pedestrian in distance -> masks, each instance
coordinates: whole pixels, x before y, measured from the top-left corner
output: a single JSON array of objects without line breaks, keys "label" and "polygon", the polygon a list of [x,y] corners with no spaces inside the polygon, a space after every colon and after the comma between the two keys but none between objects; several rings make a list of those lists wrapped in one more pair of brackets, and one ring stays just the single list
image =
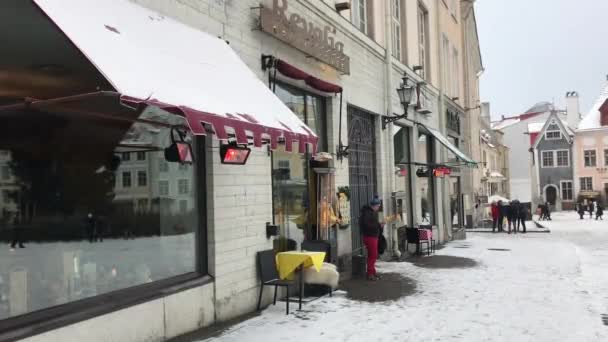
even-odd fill
[{"label": "pedestrian in distance", "polygon": [[551,215],[550,206],[549,202],[545,202],[545,220],[551,220]]},{"label": "pedestrian in distance", "polygon": [[601,203],[598,203],[597,206],[596,216],[596,220],[603,220],[603,207]]},{"label": "pedestrian in distance", "polygon": [[595,203],[592,199],[589,203],[588,208],[589,213],[591,220],[593,217],[593,216],[595,209]]},{"label": "pedestrian in distance", "polygon": [[512,227],[515,234],[517,233],[517,226],[516,224],[518,219],[519,209],[519,203],[517,200],[513,200],[508,207],[507,211],[508,229],[508,234],[511,234]]},{"label": "pedestrian in distance", "polygon": [[375,264],[378,257],[378,243],[380,234],[382,234],[382,225],[379,221],[378,216],[378,212],[381,203],[379,199],[376,195],[370,202],[369,205],[362,206],[360,213],[360,227],[363,237],[363,241],[367,251],[367,279],[371,281],[375,281],[379,279],[375,268]]},{"label": "pedestrian in distance", "polygon": [[577,207],[578,213],[580,217],[581,220],[585,219],[584,218],[585,211],[585,207],[583,203],[581,202],[579,202]]},{"label": "pedestrian in distance", "polygon": [[521,204],[522,203],[518,203],[519,207],[518,214],[517,227],[518,230],[521,223],[523,233],[526,233],[526,224],[525,224],[528,214],[528,210],[526,206]]},{"label": "pedestrian in distance", "polygon": [[493,201],[491,204],[490,211],[491,209],[492,225],[492,229],[493,233],[495,232],[499,222],[499,215],[500,217],[499,209],[498,205],[496,201]]},{"label": "pedestrian in distance", "polygon": [[543,204],[539,204],[537,208],[537,212],[539,216],[539,221],[540,221],[544,220],[546,216],[546,212],[545,205]]},{"label": "pedestrian in distance", "polygon": [[501,201],[503,200],[499,200],[498,203],[499,216],[498,219],[498,231],[503,233],[504,229],[504,220],[507,218],[508,214],[508,207]]}]

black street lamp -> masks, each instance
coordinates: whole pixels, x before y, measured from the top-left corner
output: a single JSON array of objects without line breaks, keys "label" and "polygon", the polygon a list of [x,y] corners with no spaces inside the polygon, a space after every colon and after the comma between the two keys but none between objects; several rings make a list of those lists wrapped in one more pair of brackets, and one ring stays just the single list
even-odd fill
[{"label": "black street lamp", "polygon": [[400,87],[396,89],[401,103],[404,109],[404,114],[396,116],[386,116],[382,118],[382,130],[386,129],[387,124],[403,119],[407,118],[409,105],[411,104],[416,92],[416,88],[412,85],[409,85],[407,75],[404,75],[403,79],[402,77],[403,82]]}]

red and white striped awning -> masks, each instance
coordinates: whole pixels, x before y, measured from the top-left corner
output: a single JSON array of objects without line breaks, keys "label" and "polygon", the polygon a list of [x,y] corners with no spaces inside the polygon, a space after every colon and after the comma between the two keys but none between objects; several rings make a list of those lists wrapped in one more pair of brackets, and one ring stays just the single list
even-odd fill
[{"label": "red and white striped awning", "polygon": [[193,133],[200,135],[206,134],[205,125],[210,125],[219,140],[226,140],[233,135],[239,143],[246,144],[251,136],[255,145],[261,147],[263,140],[269,140],[272,148],[276,148],[279,140],[285,140],[286,150],[291,151],[293,142],[298,142],[300,152],[304,152],[308,144],[315,152],[318,138],[297,116],[274,95],[246,65],[225,41],[183,24],[126,0],[33,0],[50,19],[100,72],[122,97],[122,101],[129,104],[142,104],[154,106],[185,116]]}]

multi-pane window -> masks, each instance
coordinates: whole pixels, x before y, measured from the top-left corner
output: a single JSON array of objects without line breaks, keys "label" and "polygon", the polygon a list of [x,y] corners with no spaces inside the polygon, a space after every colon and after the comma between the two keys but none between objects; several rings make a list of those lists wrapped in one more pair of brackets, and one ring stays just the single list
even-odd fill
[{"label": "multi-pane window", "polygon": [[554,165],[553,151],[542,151],[542,159],[541,157],[543,167],[553,167]]},{"label": "multi-pane window", "polygon": [[352,21],[355,26],[361,31],[366,34],[368,33],[367,20],[367,0],[352,0],[352,11],[351,9],[352,16]]},{"label": "multi-pane window", "polygon": [[138,186],[140,187],[147,186],[147,175],[146,171],[138,171],[137,174],[137,178]]},{"label": "multi-pane window", "polygon": [[142,161],[146,159],[146,153],[142,151],[138,151],[140,152],[137,152],[137,160]]},{"label": "multi-pane window", "polygon": [[401,0],[393,0],[392,3],[391,16],[392,42],[393,51],[392,53],[394,57],[401,61],[402,59],[402,46],[401,23]]},{"label": "multi-pane window", "polygon": [[121,155],[121,160],[124,161],[130,161],[130,152],[123,152]]},{"label": "multi-pane window", "polygon": [[573,182],[571,181],[561,181],[561,194],[562,200],[571,201],[573,200]]},{"label": "multi-pane window", "polygon": [[163,159],[159,160],[159,172],[168,172],[169,170],[169,165],[167,161]]},{"label": "multi-pane window", "polygon": [[584,166],[587,167],[594,167],[597,165],[596,160],[596,151],[594,150],[585,150],[584,153]]},{"label": "multi-pane window", "polygon": [[168,196],[169,194],[169,182],[165,180],[161,180],[158,184],[159,184],[159,195],[162,196]]},{"label": "multi-pane window", "polygon": [[188,194],[189,192],[188,180],[186,179],[182,179],[178,180],[178,193],[181,194]]},{"label": "multi-pane window", "polygon": [[561,151],[556,151],[557,166],[569,166],[569,151],[567,150],[559,150]]},{"label": "multi-pane window", "polygon": [[125,188],[131,187],[131,172],[123,172],[122,175],[122,186]]},{"label": "multi-pane window", "polygon": [[442,34],[442,51],[443,79],[443,87],[447,95],[451,95],[451,89],[452,84],[451,80],[451,76],[450,51],[450,44],[448,39],[446,35]]},{"label": "multi-pane window", "polygon": [[553,123],[549,125],[545,134],[545,138],[548,140],[556,140],[561,139],[561,131],[558,125],[554,123]]},{"label": "multi-pane window", "polygon": [[592,177],[581,177],[580,180],[580,185],[581,191],[592,191],[593,188],[592,183]]},{"label": "multi-pane window", "polygon": [[427,80],[430,75],[430,70],[428,70],[429,64],[429,52],[428,29],[428,12],[420,2],[418,8],[418,16],[417,14],[418,22],[418,41],[419,59],[419,63],[422,68],[421,72],[421,76]]},{"label": "multi-pane window", "polygon": [[452,56],[453,66],[452,70],[453,76],[453,97],[459,97],[460,95],[460,76],[459,71],[460,73],[459,62],[459,54],[458,50],[454,46]]},{"label": "multi-pane window", "polygon": [[607,166],[608,166],[608,149],[605,149],[604,152],[604,165]]}]

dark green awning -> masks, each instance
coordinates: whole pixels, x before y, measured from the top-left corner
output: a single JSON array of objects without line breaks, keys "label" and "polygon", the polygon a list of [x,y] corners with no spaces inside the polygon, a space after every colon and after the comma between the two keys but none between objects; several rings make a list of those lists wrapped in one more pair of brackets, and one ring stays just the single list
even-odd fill
[{"label": "dark green awning", "polygon": [[467,165],[465,166],[474,167],[479,163],[475,161],[469,157],[457,147],[448,140],[442,133],[437,130],[433,128],[428,127],[420,123],[417,123],[419,127],[423,128],[423,131],[427,132],[431,135],[444,146],[448,149],[462,161]]}]

